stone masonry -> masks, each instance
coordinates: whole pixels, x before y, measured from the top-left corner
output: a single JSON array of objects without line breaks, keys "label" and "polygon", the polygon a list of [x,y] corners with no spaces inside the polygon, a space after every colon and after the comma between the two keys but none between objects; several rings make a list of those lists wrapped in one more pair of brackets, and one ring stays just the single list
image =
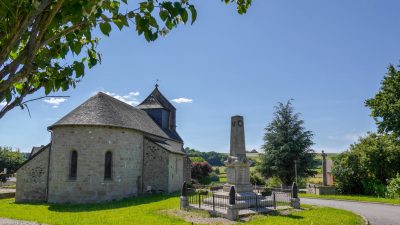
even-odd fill
[{"label": "stone masonry", "polygon": [[[137,179],[142,176],[142,160],[143,136],[139,133],[131,130],[120,128],[80,126],[58,127],[53,129],[53,137],[50,168],[49,191],[48,202],[72,202],[76,203],[87,202],[98,202],[138,195],[137,183]],[[70,156],[73,149],[78,152],[77,180],[72,180],[68,178],[69,168]],[[104,172],[105,154],[108,150],[112,152],[112,180],[104,180]]]},{"label": "stone masonry", "polygon": [[18,171],[17,176],[16,197],[16,202],[41,202],[46,201],[47,197],[47,184],[48,170],[49,152],[50,146],[47,146],[43,151],[36,155],[29,163],[25,165]]},{"label": "stone masonry", "polygon": [[235,188],[238,193],[245,192],[252,192],[252,187],[250,181],[250,172],[249,168],[250,164],[246,157],[245,143],[244,126],[243,116],[233,116],[231,119],[231,131],[230,154],[225,164],[227,167],[227,184],[224,185],[224,191],[228,192],[231,186],[235,186]]}]

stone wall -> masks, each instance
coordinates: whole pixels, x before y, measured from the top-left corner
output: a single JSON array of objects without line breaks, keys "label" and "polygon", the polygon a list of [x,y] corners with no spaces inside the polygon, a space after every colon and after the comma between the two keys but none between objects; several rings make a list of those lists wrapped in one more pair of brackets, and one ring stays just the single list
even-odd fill
[{"label": "stone wall", "polygon": [[324,186],[316,184],[307,184],[307,192],[308,194],[325,195],[332,195],[336,194],[336,190],[335,186]]},{"label": "stone wall", "polygon": [[169,193],[173,192],[180,191],[181,187],[183,183],[183,168],[184,155],[180,154],[176,154],[170,153],[169,156],[169,167],[168,165],[169,171],[169,187],[168,191]]},{"label": "stone wall", "polygon": [[[63,202],[76,203],[98,202],[124,198],[137,195],[140,188],[140,181],[142,176],[143,144],[143,134],[128,129],[96,126],[63,126],[53,128],[52,147],[51,154],[50,171],[49,190],[48,201],[59,203]],[[75,180],[69,178],[70,159],[73,149],[78,152],[77,178]],[[112,179],[104,179],[105,152],[112,151]]]},{"label": "stone wall", "polygon": [[184,156],[183,169],[183,181],[185,181],[189,184],[190,184],[191,178],[191,163],[192,163],[190,159],[187,155]]},{"label": "stone wall", "polygon": [[148,190],[160,190],[165,192],[169,192],[168,185],[168,181],[169,175],[168,168],[169,162],[168,151],[155,144],[147,139],[144,139],[144,157],[143,188],[145,192]]},{"label": "stone wall", "polygon": [[47,183],[48,171],[49,147],[48,147],[42,151],[25,164],[17,171],[16,197],[16,202],[45,202],[47,195]]}]

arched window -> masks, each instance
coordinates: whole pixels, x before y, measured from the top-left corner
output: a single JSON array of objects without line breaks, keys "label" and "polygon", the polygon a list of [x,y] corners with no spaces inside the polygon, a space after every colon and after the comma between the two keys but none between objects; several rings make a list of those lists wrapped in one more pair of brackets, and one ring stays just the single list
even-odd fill
[{"label": "arched window", "polygon": [[105,158],[105,168],[104,179],[112,179],[112,154],[109,150],[107,153],[106,151]]},{"label": "arched window", "polygon": [[78,154],[76,150],[74,150],[73,152],[72,150],[70,161],[70,165],[69,178],[72,179],[76,179],[77,177],[77,166],[78,158]]}]

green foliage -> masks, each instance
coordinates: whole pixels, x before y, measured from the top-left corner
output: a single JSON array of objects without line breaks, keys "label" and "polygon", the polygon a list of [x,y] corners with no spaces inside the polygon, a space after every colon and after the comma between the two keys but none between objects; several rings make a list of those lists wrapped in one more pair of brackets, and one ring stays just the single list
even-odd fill
[{"label": "green foliage", "polygon": [[391,178],[395,177],[400,170],[400,146],[393,135],[379,135],[371,132],[368,136],[360,138],[357,143],[351,145],[349,150],[338,155],[335,159],[333,167],[333,175],[340,191],[347,194],[371,194],[379,196],[383,196],[385,191],[385,186]]},{"label": "green foliage", "polygon": [[205,162],[204,158],[200,157],[189,157],[192,162]]},{"label": "green foliage", "polygon": [[385,197],[386,195],[387,189],[385,185],[380,182],[380,181],[373,178],[368,178],[364,180],[362,180],[362,186],[363,194],[368,195],[380,197]]},{"label": "green foliage", "polygon": [[[193,23],[197,18],[197,11],[191,0],[156,1],[152,0],[131,1],[121,0],[84,1],[80,0],[22,0],[14,1],[8,0],[0,6],[0,102],[7,101],[7,105],[0,110],[0,119],[10,110],[17,106],[26,107],[25,97],[30,95],[43,88],[45,95],[59,91],[65,91],[79,83],[85,74],[85,67],[91,68],[101,62],[101,54],[96,50],[100,39],[95,32],[98,28],[104,35],[109,36],[112,30],[121,30],[128,27],[133,27],[136,31],[138,36],[143,36],[146,41],[150,42],[154,41],[160,36],[164,36],[181,24]],[[224,0],[225,3],[234,3],[238,6],[237,10],[239,14],[245,13],[250,5],[252,0]]]},{"label": "green foliage", "polygon": [[214,172],[211,172],[209,175],[211,182],[218,182],[220,180],[218,174]]},{"label": "green foliage", "polygon": [[215,173],[219,175],[220,174],[220,170],[218,166],[214,171],[215,171]]},{"label": "green foliage", "polygon": [[398,174],[397,173],[396,177],[392,178],[389,183],[387,187],[387,196],[390,198],[396,199],[400,199],[400,175]]},{"label": "green foliage", "polygon": [[4,168],[7,168],[7,173],[10,174],[14,173],[24,161],[24,159],[23,154],[18,151],[20,150],[14,150],[10,147],[4,146],[0,148],[0,172],[3,172]]},{"label": "green foliage", "polygon": [[223,166],[225,161],[227,160],[228,154],[224,153],[219,153],[214,151],[208,152],[201,152],[194,149],[192,149],[186,146],[185,151],[189,156],[190,158],[194,157],[198,157],[202,158],[210,164],[210,165],[215,166]]},{"label": "green foliage", "polygon": [[260,174],[255,171],[251,171],[250,174],[250,180],[251,184],[256,185],[265,185],[265,180]]},{"label": "green foliage", "polygon": [[280,179],[278,177],[274,176],[267,179],[267,186],[270,187],[278,187],[282,185],[282,183]]},{"label": "green foliage", "polygon": [[374,119],[378,127],[379,132],[386,133],[393,132],[396,136],[400,136],[400,72],[392,65],[390,65],[387,73],[382,80],[380,90],[373,98],[366,100],[365,105],[371,109],[371,115]]},{"label": "green foliage", "polygon": [[297,160],[298,164],[297,169],[298,177],[306,177],[315,175],[317,173],[312,169],[315,162],[314,157],[314,151],[310,148],[313,144],[312,139],[313,135],[311,131],[307,131],[304,127],[304,121],[299,118],[299,114],[295,112],[290,100],[286,104],[280,103],[275,107],[274,120],[265,127],[264,144],[262,147],[264,153],[260,155],[260,162],[257,166],[257,170],[266,178],[276,176],[286,185],[291,185],[295,179],[295,170],[294,161]]}]

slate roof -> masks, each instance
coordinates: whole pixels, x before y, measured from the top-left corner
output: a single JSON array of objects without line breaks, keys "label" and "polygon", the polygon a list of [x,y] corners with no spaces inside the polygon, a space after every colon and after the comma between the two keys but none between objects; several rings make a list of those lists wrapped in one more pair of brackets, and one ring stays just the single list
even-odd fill
[{"label": "slate roof", "polygon": [[104,93],[99,92],[52,125],[48,128],[51,129],[54,127],[68,125],[98,125],[128,128],[140,131],[167,139],[172,139],[181,142],[183,141],[181,139],[168,134],[160,128],[146,112],[140,109],[134,107],[110,96]]},{"label": "slate roof", "polygon": [[37,153],[39,151],[45,147],[47,146],[42,145],[39,147],[33,147],[32,149],[29,157],[31,157]]},{"label": "slate roof", "polygon": [[170,111],[175,111],[176,109],[160,91],[159,92],[158,86],[157,84],[155,88],[152,92],[144,101],[137,106],[137,108],[141,109],[150,108],[164,108]]},{"label": "slate roof", "polygon": [[172,141],[164,140],[157,140],[153,138],[147,137],[146,137],[149,141],[161,147],[170,152],[180,154],[184,154],[186,153],[182,150],[184,149],[178,149],[173,146],[171,142]]}]

